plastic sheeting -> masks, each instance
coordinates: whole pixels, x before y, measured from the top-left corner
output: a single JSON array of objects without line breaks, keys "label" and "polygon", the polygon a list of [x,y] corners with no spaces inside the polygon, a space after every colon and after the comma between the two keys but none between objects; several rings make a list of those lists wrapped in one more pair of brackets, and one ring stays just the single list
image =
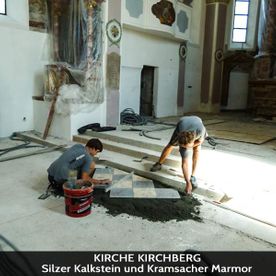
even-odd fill
[{"label": "plastic sheeting", "polygon": [[[102,103],[104,99],[103,76],[102,58],[103,40],[101,0],[58,0],[54,1],[48,0],[47,3],[48,6],[50,41],[52,56],[54,63],[46,66],[46,70],[44,93],[46,100],[50,100],[55,92],[58,86],[62,85],[60,89],[55,112],[63,114],[74,113],[79,112],[82,104],[97,103]],[[64,71],[65,77],[60,84],[61,71]]]},{"label": "plastic sheeting", "polygon": [[81,111],[82,112],[89,111],[89,105],[86,104],[88,101],[85,97],[83,90],[79,85],[73,84],[66,84],[62,86],[61,87],[59,91],[59,95],[57,99],[55,109],[57,114],[67,115],[71,114],[75,114]]}]

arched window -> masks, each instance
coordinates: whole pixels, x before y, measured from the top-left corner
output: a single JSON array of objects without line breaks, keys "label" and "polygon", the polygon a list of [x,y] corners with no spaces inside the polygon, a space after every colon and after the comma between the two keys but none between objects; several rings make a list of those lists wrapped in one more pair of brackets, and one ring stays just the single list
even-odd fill
[{"label": "arched window", "polygon": [[6,0],[0,0],[0,14],[2,15],[6,15]]}]

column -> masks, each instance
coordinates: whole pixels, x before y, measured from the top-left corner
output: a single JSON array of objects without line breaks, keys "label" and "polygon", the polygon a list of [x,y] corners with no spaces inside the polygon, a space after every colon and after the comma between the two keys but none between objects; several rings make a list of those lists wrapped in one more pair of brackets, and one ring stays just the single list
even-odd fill
[{"label": "column", "polygon": [[[108,47],[107,50],[107,57],[106,80],[106,89],[107,93],[106,100],[106,117],[107,125],[116,126],[119,122],[119,100],[120,95],[119,91],[120,87],[120,58],[121,60],[120,51],[120,40],[115,43],[109,40],[109,37],[107,40]],[[108,17],[106,25],[106,30],[110,25],[113,31],[114,37],[119,34],[118,32],[120,27],[121,17],[121,0],[108,0]]]},{"label": "column", "polygon": [[259,50],[258,54],[255,58],[252,80],[249,83],[249,107],[252,112],[258,116],[264,116],[269,119],[275,117],[276,117],[276,0],[261,0],[258,36],[258,46]]},{"label": "column", "polygon": [[259,52],[256,58],[254,66],[254,79],[258,80],[275,78],[276,74],[276,0],[262,0],[260,10],[260,17],[258,38],[258,42]]},{"label": "column", "polygon": [[226,25],[227,6],[230,0],[206,0],[206,7],[205,30],[204,34],[203,57],[202,71],[201,92],[201,111],[208,112],[218,112],[220,109],[221,86],[222,84],[222,71],[223,69],[221,59],[220,59],[223,55],[224,44],[224,40]]}]

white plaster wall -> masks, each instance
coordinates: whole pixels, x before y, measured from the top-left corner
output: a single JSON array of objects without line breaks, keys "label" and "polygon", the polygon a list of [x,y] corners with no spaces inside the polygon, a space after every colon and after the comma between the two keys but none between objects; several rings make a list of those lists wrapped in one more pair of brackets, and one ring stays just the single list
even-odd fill
[{"label": "white plaster wall", "polygon": [[187,44],[187,52],[185,72],[185,85],[183,111],[184,113],[191,112],[196,112],[200,111],[201,80],[202,76],[202,64],[204,36],[205,22],[206,5],[205,1],[193,1],[192,18],[191,40]]},{"label": "white plaster wall", "polygon": [[139,114],[140,98],[140,79],[141,71],[136,68],[141,68],[145,65],[155,67],[158,72],[157,77],[155,80],[155,87],[157,95],[154,95],[155,103],[155,111],[156,117],[161,117],[175,115],[177,114],[177,96],[178,74],[179,58],[178,53],[179,47],[179,43],[175,41],[166,39],[148,34],[125,28],[124,27],[121,46],[121,54],[122,58],[121,62],[120,91],[120,112],[124,109],[129,107],[134,109]]},{"label": "white plaster wall", "polygon": [[[35,116],[34,117],[34,128],[37,132],[44,133],[49,111],[51,105],[50,102],[33,100],[33,108]],[[66,117],[64,116],[59,115],[55,114],[52,121],[48,134],[57,137],[59,137],[70,140],[71,133],[70,120],[66,119]]]},{"label": "white plaster wall", "polygon": [[248,73],[240,72],[230,72],[229,89],[228,102],[227,107],[223,108],[225,109],[232,110],[244,110],[247,108],[248,92],[248,83],[249,75]]},{"label": "white plaster wall", "polygon": [[29,19],[29,15],[28,0],[22,0],[18,1],[10,0],[6,0],[6,5],[7,15],[0,15],[0,22],[1,26],[6,26],[10,28],[24,29],[28,30]]},{"label": "white plaster wall", "polygon": [[[77,129],[85,125],[93,123],[99,123],[103,126],[105,126],[105,104],[95,104],[93,105],[82,105],[82,110],[87,112],[82,112],[74,114],[68,115],[54,114],[53,120],[50,127],[48,135],[54,136],[68,140],[72,140],[72,135],[78,134]],[[51,104],[50,102],[33,100],[34,112],[35,115],[34,120],[34,129],[39,132],[43,134],[44,132]]]},{"label": "white plaster wall", "polygon": [[120,89],[121,93],[120,94],[120,110],[121,112],[124,108],[130,107],[134,109],[137,113],[139,113],[140,105],[140,90],[141,76],[141,72],[142,68],[140,67],[135,67],[121,66],[121,70]]},{"label": "white plaster wall", "polygon": [[185,77],[184,106],[183,113],[190,112],[194,112],[198,111],[199,106],[200,102],[201,86],[201,79],[202,73],[201,75],[202,59],[202,48],[196,45],[188,44],[187,51],[186,63],[185,72]]},{"label": "white plaster wall", "polygon": [[[43,60],[42,55],[44,49],[46,34],[42,33],[28,31],[23,29],[4,27],[0,27],[0,34],[1,38],[0,49],[1,56],[0,69],[0,137],[8,137],[12,132],[29,130],[33,129],[33,119],[32,96],[42,92],[43,82],[43,68],[47,61]],[[26,120],[22,120],[25,116]]]}]

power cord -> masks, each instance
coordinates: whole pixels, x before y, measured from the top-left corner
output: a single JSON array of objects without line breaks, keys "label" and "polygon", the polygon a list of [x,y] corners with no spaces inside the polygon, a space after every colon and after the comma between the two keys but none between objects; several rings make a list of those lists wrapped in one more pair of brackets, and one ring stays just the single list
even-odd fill
[{"label": "power cord", "polygon": [[125,108],[120,114],[120,122],[121,124],[136,125],[144,125],[148,122],[147,121],[144,117],[139,115],[140,114],[135,113],[135,111],[131,108]]},{"label": "power cord", "polygon": [[44,148],[46,146],[38,145],[30,145],[31,143],[32,142],[26,139],[20,138],[19,138],[15,132],[8,138],[13,141],[19,141],[24,143],[11,147],[0,149],[0,156],[1,156],[8,153],[12,151],[28,148],[40,147]]},{"label": "power cord", "polygon": [[[16,252],[11,254],[18,254],[17,255],[12,255],[12,258],[9,257],[10,253],[11,252],[4,252],[2,247],[0,243],[0,276],[13,276],[17,275],[24,276],[34,276],[38,274],[36,272],[24,254],[18,250],[19,249],[2,235],[0,233],[0,242],[1,240],[13,250]],[[19,260],[21,262],[16,263],[15,260]]]}]

